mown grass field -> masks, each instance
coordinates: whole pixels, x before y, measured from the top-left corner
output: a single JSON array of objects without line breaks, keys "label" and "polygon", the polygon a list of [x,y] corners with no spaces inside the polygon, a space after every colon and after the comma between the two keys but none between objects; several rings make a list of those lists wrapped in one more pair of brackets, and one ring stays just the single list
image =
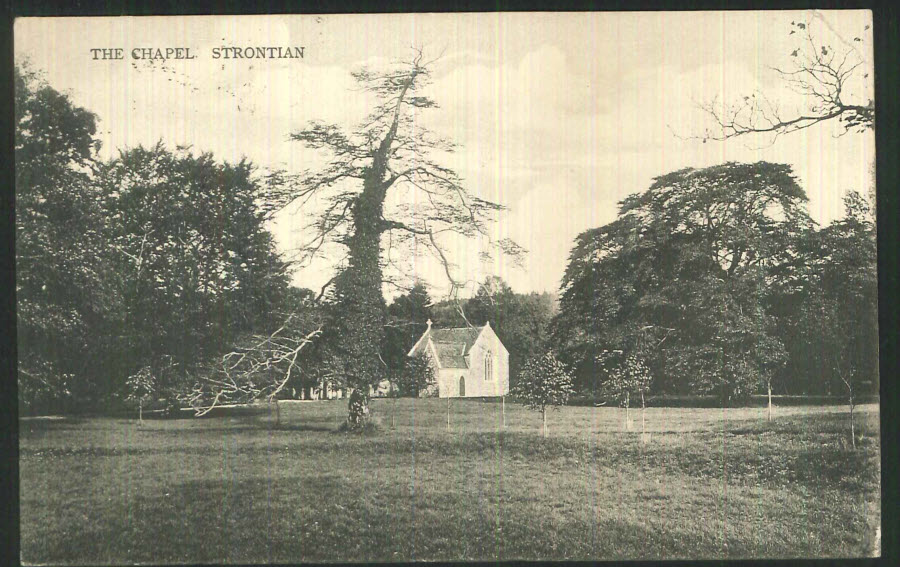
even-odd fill
[{"label": "mown grass field", "polygon": [[[204,419],[144,420],[67,418],[22,420],[20,430],[21,537],[23,562],[88,564],[439,560],[728,558],[873,555],[880,518],[878,408],[874,405],[860,407],[862,439],[856,452],[847,447],[846,407],[779,407],[774,422],[766,424],[764,409],[649,408],[646,415],[651,438],[645,445],[638,432],[624,433],[621,409],[570,406],[550,415],[551,439],[540,438],[540,415],[506,403],[506,428],[500,429],[500,404],[456,400],[451,407],[451,432],[447,431],[446,400],[373,400],[382,430],[373,436],[335,433],[346,412],[345,400],[281,404],[279,428],[265,407]],[[641,415],[631,412],[639,431]]]}]

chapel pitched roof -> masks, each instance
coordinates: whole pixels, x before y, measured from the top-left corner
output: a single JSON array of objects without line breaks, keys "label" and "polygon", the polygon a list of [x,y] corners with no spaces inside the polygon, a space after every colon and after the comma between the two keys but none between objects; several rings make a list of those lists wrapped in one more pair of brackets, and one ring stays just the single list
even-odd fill
[{"label": "chapel pitched roof", "polygon": [[468,368],[466,357],[462,352],[463,344],[449,343],[434,343],[435,349],[442,368]]},{"label": "chapel pitched roof", "polygon": [[467,356],[480,335],[484,327],[466,327],[464,328],[428,329],[409,354],[413,356],[423,353],[428,347],[429,339],[434,345],[441,368],[469,368]]}]

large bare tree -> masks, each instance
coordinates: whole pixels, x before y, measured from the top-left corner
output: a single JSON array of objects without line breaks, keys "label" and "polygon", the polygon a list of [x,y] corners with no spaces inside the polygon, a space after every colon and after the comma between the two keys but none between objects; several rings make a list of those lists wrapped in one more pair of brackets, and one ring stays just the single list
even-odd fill
[{"label": "large bare tree", "polygon": [[[523,250],[507,239],[492,239],[489,228],[503,207],[470,192],[457,172],[444,164],[457,145],[427,129],[420,119],[421,111],[437,107],[434,100],[422,93],[431,81],[430,62],[424,60],[421,51],[416,51],[411,61],[397,63],[378,73],[366,68],[352,73],[362,91],[375,96],[377,103],[370,115],[349,133],[334,125],[315,122],[291,136],[293,140],[330,155],[330,161],[322,168],[296,175],[275,174],[272,178],[272,210],[279,210],[294,202],[304,207],[314,202],[320,204],[307,228],[313,236],[300,247],[300,260],[311,260],[336,243],[346,249],[347,260],[339,267],[328,296],[334,315],[322,338],[333,342],[344,383],[352,390],[349,421],[353,427],[363,424],[368,414],[368,388],[382,377],[384,365],[379,356],[383,335],[385,267],[399,267],[393,259],[410,256],[398,252],[429,253],[442,265],[452,291],[465,285],[455,273],[446,239],[451,236],[482,237],[491,244],[485,249],[517,257]],[[400,199],[388,199],[391,192],[406,191]]]}]

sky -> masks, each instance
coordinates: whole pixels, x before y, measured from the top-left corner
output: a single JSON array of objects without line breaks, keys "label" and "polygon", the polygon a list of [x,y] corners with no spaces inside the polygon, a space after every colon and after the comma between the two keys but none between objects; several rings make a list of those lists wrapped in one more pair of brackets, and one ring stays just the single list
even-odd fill
[{"label": "sky", "polygon": [[[492,237],[509,237],[528,251],[520,266],[501,256],[488,263],[478,259],[485,241],[451,242],[454,279],[476,282],[498,274],[518,292],[557,291],[576,235],[614,220],[619,200],[648,188],[654,177],[685,167],[701,168],[728,161],[789,163],[809,197],[809,215],[822,225],[842,215],[842,198],[850,189],[868,193],[873,183],[874,133],[841,133],[836,124],[824,124],[774,140],[754,138],[702,142],[699,137],[710,122],[698,105],[716,100],[735,103],[756,90],[777,101],[787,115],[807,102],[788,89],[772,67],[789,68],[797,39],[790,22],[804,22],[816,37],[860,59],[859,80],[848,85],[848,100],[866,103],[873,95],[871,16],[869,11],[813,12],[732,12],[553,13],[73,18],[29,18],[16,20],[14,36],[17,64],[27,60],[53,86],[98,115],[102,158],[114,157],[120,149],[163,142],[170,147],[189,146],[227,161],[250,160],[261,169],[282,168],[296,172],[324,165],[323,156],[287,139],[313,119],[353,128],[373,106],[372,98],[356,88],[350,72],[364,66],[377,69],[399,59],[409,59],[415,47],[436,58],[428,91],[440,108],[422,111],[420,121],[461,148],[444,164],[456,168],[470,192],[508,207],[491,229]],[[269,225],[287,258],[306,235],[301,229],[314,210],[289,207]],[[229,46],[303,47],[303,59],[213,59],[213,49]],[[425,257],[410,259],[411,273],[431,286],[433,297],[448,293],[448,282],[438,263]],[[337,256],[296,268],[292,278],[295,285],[317,289],[330,278]],[[186,47],[194,59],[152,61],[132,59],[132,48]],[[122,60],[93,59],[91,48],[123,48]]]}]

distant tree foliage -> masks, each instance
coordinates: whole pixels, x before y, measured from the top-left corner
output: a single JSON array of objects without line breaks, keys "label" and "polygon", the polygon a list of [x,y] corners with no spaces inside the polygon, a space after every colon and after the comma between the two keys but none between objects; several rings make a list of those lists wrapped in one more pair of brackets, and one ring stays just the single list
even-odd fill
[{"label": "distant tree foliage", "polygon": [[401,370],[394,375],[394,382],[397,389],[395,394],[399,397],[410,397],[417,398],[424,394],[436,383],[434,367],[423,354],[418,356],[408,357]]},{"label": "distant tree foliage", "polygon": [[387,316],[385,324],[385,338],[382,356],[389,373],[393,376],[403,371],[408,361],[407,354],[413,346],[427,329],[427,323],[432,317],[432,300],[425,285],[418,281],[408,292],[397,296],[387,308]]},{"label": "distant tree foliage", "polygon": [[485,279],[474,296],[465,303],[464,310],[469,322],[478,327],[490,321],[492,328],[509,352],[509,361],[510,385],[514,385],[526,361],[546,351],[549,347],[549,327],[556,310],[554,297],[547,293],[540,294],[536,293],[523,294],[515,293],[505,281],[498,277],[492,276]]},{"label": "distant tree foliage", "polygon": [[473,324],[463,317],[468,300],[457,297],[450,299],[443,299],[434,303],[431,309],[433,316],[433,321],[438,327],[455,328],[466,327]]},{"label": "distant tree foliage", "polygon": [[547,423],[547,411],[552,408],[565,405],[573,391],[573,381],[568,369],[549,351],[526,362],[520,374],[518,382],[510,391],[511,396],[528,407],[541,413],[542,421],[542,433],[544,437],[549,437],[549,429]]}]

